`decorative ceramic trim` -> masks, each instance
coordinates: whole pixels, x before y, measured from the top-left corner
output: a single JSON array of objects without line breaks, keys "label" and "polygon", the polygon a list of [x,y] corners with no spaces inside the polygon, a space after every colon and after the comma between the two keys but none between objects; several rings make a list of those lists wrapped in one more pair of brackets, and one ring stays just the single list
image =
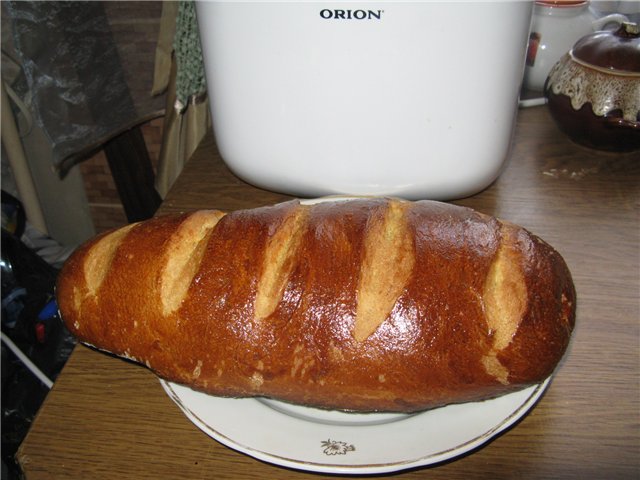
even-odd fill
[{"label": "decorative ceramic trim", "polygon": [[585,103],[591,103],[593,112],[596,116],[603,116],[614,110],[622,110],[624,120],[631,122],[637,121],[637,116],[640,109],[640,81],[635,78],[612,75],[580,64],[574,61],[569,54],[565,54],[559,62],[554,66],[549,75],[548,82],[548,87],[555,95],[565,95],[570,98],[572,107],[578,111]]},{"label": "decorative ceramic trim", "polygon": [[356,450],[355,446],[342,441],[337,441],[329,439],[327,440],[321,441],[321,446],[325,455],[345,455],[349,452]]}]

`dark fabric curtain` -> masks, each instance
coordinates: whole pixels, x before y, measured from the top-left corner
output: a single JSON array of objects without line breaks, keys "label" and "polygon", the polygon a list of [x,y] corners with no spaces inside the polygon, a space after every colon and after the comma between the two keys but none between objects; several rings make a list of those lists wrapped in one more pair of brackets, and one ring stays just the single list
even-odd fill
[{"label": "dark fabric curtain", "polygon": [[[8,11],[11,16],[15,49],[21,61],[30,94],[35,119],[47,135],[52,145],[54,166],[62,175],[80,159],[114,135],[159,114],[164,110],[164,99],[151,96],[151,83],[147,91],[133,96],[130,86],[131,80],[126,74],[126,59],[118,45],[106,14],[104,2],[15,1],[8,4]],[[151,70],[148,78],[153,79]]]}]

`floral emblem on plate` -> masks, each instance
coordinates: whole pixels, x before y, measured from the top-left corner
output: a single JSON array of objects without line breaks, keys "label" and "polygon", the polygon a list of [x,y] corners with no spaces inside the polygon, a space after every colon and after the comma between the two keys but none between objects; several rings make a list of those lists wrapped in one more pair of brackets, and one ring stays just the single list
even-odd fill
[{"label": "floral emblem on plate", "polygon": [[321,442],[321,446],[323,449],[323,453],[327,455],[344,455],[351,451],[355,451],[355,446],[344,442],[329,439]]}]

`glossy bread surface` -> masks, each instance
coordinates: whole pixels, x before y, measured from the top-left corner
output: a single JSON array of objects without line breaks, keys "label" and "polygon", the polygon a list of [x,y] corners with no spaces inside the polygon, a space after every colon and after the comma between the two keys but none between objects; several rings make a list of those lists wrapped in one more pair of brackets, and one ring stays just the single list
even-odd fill
[{"label": "glossy bread surface", "polygon": [[568,269],[557,251],[524,229],[465,208],[431,201],[412,202],[375,198],[302,205],[295,200],[273,206],[227,213],[205,211],[150,220],[101,236],[80,248],[66,264],[58,284],[58,303],[68,327],[84,342],[147,365],[160,376],[220,396],[266,396],[305,405],[356,411],[415,411],[446,404],[488,398],[541,381],[551,374],[568,345],[575,317],[575,293]]}]

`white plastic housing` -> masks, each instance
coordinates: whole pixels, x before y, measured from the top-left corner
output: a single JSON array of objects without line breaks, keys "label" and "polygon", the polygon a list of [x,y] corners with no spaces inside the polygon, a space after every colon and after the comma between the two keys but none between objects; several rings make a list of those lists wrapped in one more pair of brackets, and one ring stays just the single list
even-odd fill
[{"label": "white plastic housing", "polygon": [[299,1],[208,1],[198,3],[197,10],[216,140],[223,159],[235,174],[258,187],[305,197],[339,194],[395,195],[407,198],[454,199],[478,193],[497,178],[508,156],[516,115],[531,16],[531,3],[522,1],[474,2],[391,1],[345,2]]}]

